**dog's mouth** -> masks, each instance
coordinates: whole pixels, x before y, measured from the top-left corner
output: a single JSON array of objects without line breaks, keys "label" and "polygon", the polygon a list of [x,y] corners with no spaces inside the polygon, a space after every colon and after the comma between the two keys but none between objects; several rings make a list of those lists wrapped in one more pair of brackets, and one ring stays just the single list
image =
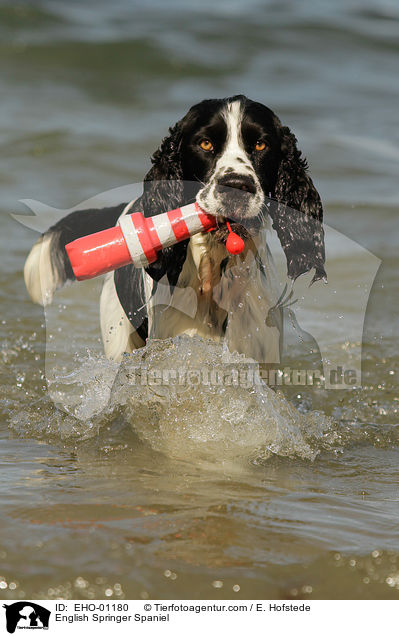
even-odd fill
[{"label": "dog's mouth", "polygon": [[203,210],[217,219],[217,228],[211,232],[212,236],[217,242],[225,244],[228,238],[231,233],[238,235],[241,239],[245,240],[258,233],[262,223],[262,203],[256,193],[251,190],[236,189],[231,187],[224,187],[228,192],[224,192],[223,187],[219,185],[215,196],[213,191],[208,185],[197,195],[196,200]]},{"label": "dog's mouth", "polygon": [[[250,238],[250,234],[249,230],[236,220],[232,218],[217,215],[217,221],[218,225],[216,229],[211,233],[217,242],[225,244],[228,237],[231,232],[236,234],[241,237],[244,241],[249,238]],[[229,222],[230,230],[227,224]]]},{"label": "dog's mouth", "polygon": [[261,215],[249,218],[236,216],[236,214],[228,215],[221,210],[216,214],[217,224],[217,228],[211,232],[217,242],[225,244],[228,237],[231,232],[236,234],[245,241],[256,235],[261,228],[262,222]]}]

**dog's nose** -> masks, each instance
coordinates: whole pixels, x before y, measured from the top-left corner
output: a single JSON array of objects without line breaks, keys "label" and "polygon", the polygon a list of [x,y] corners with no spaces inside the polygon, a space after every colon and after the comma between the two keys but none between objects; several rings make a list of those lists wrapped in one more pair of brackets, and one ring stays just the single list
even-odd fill
[{"label": "dog's nose", "polygon": [[230,192],[232,188],[255,194],[256,190],[255,180],[250,175],[240,175],[231,173],[231,174],[224,175],[218,179],[217,184],[217,190],[222,193],[226,193]]}]

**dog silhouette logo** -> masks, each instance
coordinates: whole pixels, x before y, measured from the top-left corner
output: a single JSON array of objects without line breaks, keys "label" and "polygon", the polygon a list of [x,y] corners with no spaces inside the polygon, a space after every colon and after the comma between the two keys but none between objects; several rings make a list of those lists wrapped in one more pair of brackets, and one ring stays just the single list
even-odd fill
[{"label": "dog silhouette logo", "polygon": [[51,612],[47,609],[33,602],[26,602],[20,601],[8,605],[4,604],[3,606],[6,611],[6,627],[8,632],[13,634],[17,628],[20,629],[48,629],[49,619]]}]

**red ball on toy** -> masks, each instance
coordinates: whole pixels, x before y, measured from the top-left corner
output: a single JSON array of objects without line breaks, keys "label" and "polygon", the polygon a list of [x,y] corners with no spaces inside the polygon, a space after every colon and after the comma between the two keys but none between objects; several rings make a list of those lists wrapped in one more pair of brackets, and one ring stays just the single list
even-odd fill
[{"label": "red ball on toy", "polygon": [[236,255],[240,254],[244,249],[245,245],[244,240],[237,234],[231,230],[230,223],[226,222],[229,231],[229,235],[226,242],[226,247],[227,251],[231,254]]}]

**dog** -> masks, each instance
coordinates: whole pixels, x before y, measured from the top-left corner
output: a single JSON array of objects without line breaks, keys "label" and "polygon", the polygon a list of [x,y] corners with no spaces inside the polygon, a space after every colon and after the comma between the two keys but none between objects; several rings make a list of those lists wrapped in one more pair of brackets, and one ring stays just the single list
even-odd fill
[{"label": "dog", "polygon": [[[26,286],[33,300],[45,304],[50,303],[56,289],[75,278],[65,250],[66,244],[80,237],[114,226],[123,213],[141,211],[147,218],[195,201],[207,213],[217,217],[217,229],[213,232],[198,234],[162,251],[157,261],[143,270],[128,265],[106,275],[100,301],[101,328],[106,357],[119,361],[124,353],[145,345],[147,338],[165,338],[188,334],[226,342],[229,350],[236,351],[263,363],[279,363],[282,331],[278,295],[273,284],[273,267],[265,236],[271,225],[277,233],[287,260],[287,275],[292,280],[311,270],[315,270],[312,282],[326,278],[322,202],[309,174],[307,162],[298,148],[295,136],[269,108],[242,95],[227,98],[205,100],[192,107],[184,117],[173,126],[152,157],[152,166],[144,180],[142,195],[134,202],[96,210],[76,211],[63,218],[42,235],[28,256],[24,271]],[[232,230],[244,238],[245,248],[241,255],[232,255],[226,250],[227,220]]]}]

